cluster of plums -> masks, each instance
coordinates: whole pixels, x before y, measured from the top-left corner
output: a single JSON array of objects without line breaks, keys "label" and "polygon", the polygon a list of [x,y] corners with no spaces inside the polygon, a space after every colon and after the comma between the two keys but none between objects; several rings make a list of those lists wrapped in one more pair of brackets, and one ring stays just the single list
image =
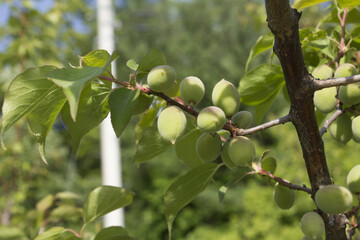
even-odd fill
[{"label": "cluster of plums", "polygon": [[[221,155],[225,165],[229,167],[250,165],[255,156],[255,146],[249,138],[242,136],[234,136],[228,141],[223,142],[218,132],[223,128],[226,123],[232,124],[235,127],[245,129],[251,125],[253,116],[250,112],[244,111],[238,112],[240,104],[240,98],[239,93],[235,86],[230,82],[223,79],[214,86],[212,93],[212,100],[213,106],[209,106],[202,109],[198,114],[196,121],[198,127],[203,133],[198,139],[196,145],[196,152],[200,159],[206,162],[215,160]],[[174,89],[179,89],[182,100],[189,106],[193,106],[199,103],[205,95],[205,88],[203,83],[198,77],[192,76],[187,77],[178,83],[176,79],[176,74],[173,68],[167,65],[162,65],[154,68],[150,71],[147,77],[147,83],[152,91],[165,93],[166,95]],[[171,105],[162,110],[158,117],[157,125],[160,136],[165,140],[174,144],[184,132],[187,124],[187,116],[179,106]]]},{"label": "cluster of plums", "polygon": [[[337,185],[326,185],[318,190],[315,195],[315,202],[318,208],[325,213],[333,215],[345,213],[346,211],[350,210],[353,204],[353,198],[352,193],[358,195],[360,194],[360,165],[357,165],[351,169],[347,177],[347,188]],[[307,212],[302,218],[300,224],[302,231],[306,237],[303,239],[321,239],[325,229],[324,221],[318,213],[314,212]],[[276,205],[283,209],[288,209],[292,207],[295,201],[295,191],[276,183],[273,194]]]},{"label": "cluster of plums", "polygon": [[[355,105],[360,103],[360,83],[353,83],[348,85],[339,87],[338,89],[335,87],[325,88],[315,92],[314,97],[314,103],[317,109],[322,113],[327,114],[335,110],[337,103],[336,95],[341,102],[341,103],[347,106]],[[330,125],[329,130],[332,137],[339,142],[345,144],[353,138],[355,142],[360,142],[360,116],[357,116],[352,119],[348,112],[339,117]],[[346,63],[339,66],[334,73],[334,78],[347,77],[352,76],[357,74],[357,71],[354,65]],[[321,80],[331,78],[333,77],[333,72],[332,68],[326,65],[321,65],[314,70],[312,74],[314,77]]]}]

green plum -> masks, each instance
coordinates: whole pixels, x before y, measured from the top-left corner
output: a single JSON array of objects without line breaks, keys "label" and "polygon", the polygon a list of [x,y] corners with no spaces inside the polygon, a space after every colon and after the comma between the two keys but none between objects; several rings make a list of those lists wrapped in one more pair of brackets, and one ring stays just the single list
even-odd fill
[{"label": "green plum", "polygon": [[179,137],[183,134],[186,127],[187,121],[186,117],[182,110],[179,107],[175,106],[170,106],[166,108],[159,114],[159,116],[157,121],[157,125],[160,136],[165,140],[171,142],[173,145]]},{"label": "green plum", "polygon": [[226,117],[230,117],[234,115],[238,110],[240,105],[240,98],[238,90],[235,87],[231,82],[227,81],[223,79],[217,83],[214,87],[212,93],[212,101],[214,105],[221,108],[224,112],[226,116]]},{"label": "green plum", "polygon": [[207,133],[215,132],[220,131],[218,130],[222,129],[226,122],[226,118],[224,112],[219,108],[214,106],[210,106],[201,110],[198,115],[197,120],[197,126],[204,132],[209,132]]},{"label": "green plum", "polygon": [[191,105],[195,105],[199,103],[202,99],[204,97],[205,91],[205,87],[203,83],[198,77],[190,76],[183,79],[180,85],[180,92],[181,96],[186,103]]},{"label": "green plum", "polygon": [[332,184],[334,185],[327,185],[321,188],[316,192],[315,197],[315,202],[318,208],[322,210],[324,212],[328,214],[334,214],[332,215],[344,213],[351,208],[353,202],[353,198],[350,191],[347,189],[341,186],[336,185]]},{"label": "green plum", "polygon": [[153,91],[160,92],[165,92],[165,91],[170,89],[174,86],[176,78],[176,74],[174,69],[171,66],[167,65],[160,65],[158,66],[153,68],[149,73],[147,77],[147,82],[150,87]]}]

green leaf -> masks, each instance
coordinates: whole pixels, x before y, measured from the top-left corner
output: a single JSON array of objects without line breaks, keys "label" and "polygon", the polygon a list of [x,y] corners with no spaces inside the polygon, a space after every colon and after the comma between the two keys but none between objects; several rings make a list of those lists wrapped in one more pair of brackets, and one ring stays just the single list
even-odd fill
[{"label": "green leaf", "polygon": [[30,127],[32,133],[36,136],[39,148],[40,155],[43,161],[47,163],[45,155],[45,144],[46,138],[56,119],[56,118],[60,112],[66,101],[66,97],[60,88],[54,85],[54,87],[50,87],[54,90],[44,97],[42,101],[27,115],[27,120]]},{"label": "green leaf", "polygon": [[39,201],[36,205],[36,210],[40,212],[44,212],[53,205],[54,201],[54,196],[50,194],[46,196]]},{"label": "green leaf", "polygon": [[81,238],[75,236],[74,233],[69,230],[65,229],[62,227],[54,227],[50,229],[39,235],[34,239],[37,240],[80,240]]},{"label": "green leaf", "polygon": [[155,108],[150,108],[146,114],[142,115],[142,117],[140,121],[136,124],[135,129],[135,138],[136,144],[138,144],[143,135],[143,132],[148,128],[152,126],[155,120],[157,115],[157,110],[156,112]]},{"label": "green leaf", "polygon": [[[324,16],[324,18],[319,22],[324,23],[330,22],[338,24],[339,23],[338,14],[338,10],[336,7],[332,7],[330,12]],[[360,23],[360,9],[356,8],[354,8],[348,12],[346,18],[346,23],[353,23],[357,24]]]},{"label": "green leaf", "polygon": [[153,48],[142,58],[137,69],[137,78],[140,79],[146,75],[155,67],[161,65],[165,65],[166,63],[165,57],[161,51],[155,48]]},{"label": "green leaf", "polygon": [[37,106],[44,101],[46,97],[52,94],[58,87],[53,83],[46,78],[46,74],[51,71],[57,68],[53,66],[44,66],[39,68],[31,68],[20,74],[16,78],[12,80],[6,93],[4,99],[2,110],[3,116],[2,118],[1,135],[4,136],[4,133],[18,120],[26,115],[30,112]]},{"label": "green leaf", "polygon": [[307,28],[299,30],[300,42],[304,45],[311,41],[313,41],[326,38],[327,36],[326,32],[322,30],[310,28]]},{"label": "green leaf", "polygon": [[324,38],[325,39],[320,39],[312,41],[308,43],[309,45],[318,51],[319,51],[326,55],[331,59],[335,59],[336,58],[335,54],[331,49],[331,43],[330,39]]},{"label": "green leaf", "polygon": [[252,49],[251,48],[250,54],[248,58],[246,63],[245,72],[247,72],[249,64],[255,56],[271,48],[272,48],[274,41],[274,37],[272,33],[270,32],[267,33],[259,37],[256,42]]},{"label": "green leaf", "polygon": [[84,206],[83,215],[85,223],[88,223],[112,211],[126,206],[132,203],[133,199],[133,192],[123,188],[111,186],[101,186],[91,191],[86,200]]},{"label": "green leaf", "polygon": [[131,69],[135,71],[137,70],[139,65],[138,65],[134,59],[131,59],[127,61],[126,65]]},{"label": "green leaf", "polygon": [[240,97],[242,102],[248,105],[257,105],[264,102],[268,99],[284,85],[284,77],[280,66],[276,65],[263,64],[251,70],[244,75],[240,81],[239,88]]},{"label": "green leaf", "polygon": [[339,3],[340,8],[345,9],[351,9],[355,7],[360,5],[360,1],[358,0],[337,0],[338,5]]},{"label": "green leaf", "polygon": [[293,3],[293,8],[300,9],[301,9],[311,6],[324,2],[328,1],[330,0],[295,0],[294,5]]},{"label": "green leaf", "polygon": [[240,181],[247,175],[248,175],[250,171],[251,173],[251,169],[250,168],[240,167],[242,168],[238,168],[239,173],[236,174],[238,175],[226,184],[220,187],[218,193],[218,195],[220,202],[224,202],[223,201],[228,190],[231,187]]},{"label": "green leaf", "polygon": [[257,125],[261,123],[265,115],[273,104],[277,96],[280,91],[280,89],[272,95],[264,102],[256,106],[255,107],[255,120]]},{"label": "green leaf", "polygon": [[86,134],[92,129],[96,127],[105,119],[108,114],[109,110],[107,102],[109,94],[111,89],[103,84],[93,82],[87,85],[82,92],[79,100],[79,104],[77,116],[76,121],[73,121],[70,112],[70,108],[69,103],[65,105],[62,111],[62,117],[65,124],[69,130],[71,135],[72,141],[72,145],[74,154],[76,153],[82,137]]},{"label": "green leaf", "polygon": [[166,191],[164,198],[165,210],[165,216],[166,216],[169,233],[169,236],[171,236],[171,231],[173,222],[175,218],[179,211],[189,203],[199,194],[205,189],[211,180],[214,175],[221,165],[213,163],[206,163],[195,168],[191,170],[184,175],[177,178]]},{"label": "green leaf", "polygon": [[120,137],[123,131],[132,117],[133,112],[137,105],[140,92],[138,89],[133,90],[122,87],[118,88],[111,92],[109,99],[109,104],[111,115],[111,119],[112,125],[117,137]]},{"label": "green leaf", "polygon": [[118,226],[112,226],[114,227],[110,227],[102,229],[96,236],[94,240],[131,240],[134,239],[130,237],[127,232],[125,228]]},{"label": "green leaf", "polygon": [[201,131],[197,128],[193,128],[193,129],[185,133],[183,137],[176,141],[175,145],[175,149],[177,157],[184,162],[189,166],[193,168],[202,164],[202,160],[198,157],[196,150],[196,143],[198,139],[203,133],[202,131]]},{"label": "green leaf", "polygon": [[147,161],[153,158],[169,149],[169,148],[173,146],[170,142],[164,140],[160,135],[158,131],[157,126],[153,126],[151,127],[146,129],[143,133],[143,135],[137,146],[137,150],[134,158],[134,162],[139,164]]},{"label": "green leaf", "polygon": [[360,43],[360,26],[357,27],[352,30],[352,31],[351,35],[354,42]]},{"label": "green leaf", "polygon": [[92,80],[96,78],[104,72],[111,61],[110,57],[105,65],[101,67],[89,67],[87,66],[75,68],[64,68],[55,70],[48,73],[47,77],[51,80],[57,85],[62,88],[70,106],[70,111],[72,119],[75,121],[76,119],[81,92],[85,84]]}]

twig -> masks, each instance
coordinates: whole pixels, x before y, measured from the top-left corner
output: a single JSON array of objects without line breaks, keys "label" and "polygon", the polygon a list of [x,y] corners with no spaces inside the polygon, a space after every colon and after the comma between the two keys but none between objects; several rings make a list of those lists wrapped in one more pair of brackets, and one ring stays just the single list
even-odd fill
[{"label": "twig", "polygon": [[328,88],[338,86],[344,86],[353,83],[360,82],[360,74],[352,76],[339,78],[335,78],[323,80],[314,80],[313,83],[315,91],[320,90],[324,88]]},{"label": "twig", "polygon": [[270,172],[264,170],[259,167],[258,172],[260,175],[269,177],[269,178],[274,180],[279,183],[279,184],[287,187],[294,190],[303,191],[309,194],[312,194],[312,190],[306,187],[305,185],[301,186],[294,184],[293,184],[290,182],[274,175]]}]

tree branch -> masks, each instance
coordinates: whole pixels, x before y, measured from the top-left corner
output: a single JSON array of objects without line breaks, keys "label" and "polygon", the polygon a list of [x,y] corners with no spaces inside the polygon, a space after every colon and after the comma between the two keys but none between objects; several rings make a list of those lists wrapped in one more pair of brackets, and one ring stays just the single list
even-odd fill
[{"label": "tree branch", "polygon": [[354,83],[360,82],[360,74],[352,76],[347,77],[339,78],[336,78],[323,80],[319,80],[315,79],[313,82],[314,87],[315,91],[325,88],[333,87],[338,86],[344,86],[349,84]]}]

